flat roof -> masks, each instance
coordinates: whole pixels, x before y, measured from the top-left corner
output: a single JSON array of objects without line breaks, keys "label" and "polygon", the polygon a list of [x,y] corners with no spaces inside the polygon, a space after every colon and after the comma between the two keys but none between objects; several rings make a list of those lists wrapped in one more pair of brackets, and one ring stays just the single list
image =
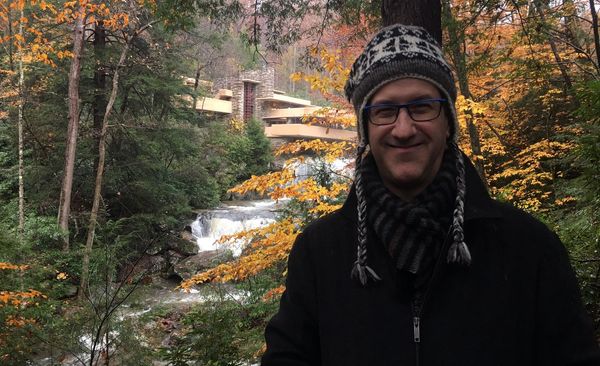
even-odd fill
[{"label": "flat roof", "polygon": [[311,101],[309,100],[298,98],[293,97],[285,95],[277,94],[273,94],[273,96],[258,98],[256,99],[259,100],[284,103],[296,105],[301,106],[308,106],[312,105]]}]

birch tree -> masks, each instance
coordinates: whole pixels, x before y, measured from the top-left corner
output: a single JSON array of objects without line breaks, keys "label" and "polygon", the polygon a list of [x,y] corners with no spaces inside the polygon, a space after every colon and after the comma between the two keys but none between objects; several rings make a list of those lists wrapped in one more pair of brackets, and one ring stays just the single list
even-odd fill
[{"label": "birch tree", "polygon": [[81,72],[81,60],[84,49],[84,28],[87,16],[84,7],[80,7],[76,14],[74,23],[73,24],[72,39],[73,44],[70,70],[68,76],[68,103],[69,117],[63,174],[59,206],[58,223],[64,234],[63,251],[69,251],[69,219],[71,208],[71,200],[77,141],[80,117],[80,107],[79,84]]}]

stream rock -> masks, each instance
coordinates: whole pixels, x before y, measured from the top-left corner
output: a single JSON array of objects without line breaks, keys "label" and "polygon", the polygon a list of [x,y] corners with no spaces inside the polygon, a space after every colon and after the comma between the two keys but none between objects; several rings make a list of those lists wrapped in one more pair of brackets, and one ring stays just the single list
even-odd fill
[{"label": "stream rock", "polygon": [[149,255],[145,254],[135,263],[131,263],[124,266],[121,270],[118,277],[119,280],[128,282],[135,281],[141,277],[147,277],[151,275],[158,274],[164,271],[168,268],[168,264],[167,259],[160,255]]},{"label": "stream rock", "polygon": [[182,260],[174,266],[174,273],[184,280],[187,280],[197,273],[211,268],[232,258],[231,252],[227,250],[213,250],[209,251],[204,251],[192,256],[186,258]]},{"label": "stream rock", "polygon": [[78,292],[78,286],[77,286],[73,284],[67,284],[63,286],[62,286],[57,297],[60,300],[68,299],[76,297]]},{"label": "stream rock", "polygon": [[169,243],[169,249],[173,250],[185,256],[192,256],[198,254],[198,246],[196,240],[191,233],[187,231],[183,231],[180,237],[175,239]]},{"label": "stream rock", "polygon": [[170,267],[173,267],[186,258],[186,256],[174,250],[168,250],[166,253],[166,258]]},{"label": "stream rock", "polygon": [[161,274],[162,279],[170,279],[174,277],[180,277],[175,271],[175,266],[187,257],[182,254],[173,250],[167,250],[164,255],[168,263],[168,267],[166,271]]}]

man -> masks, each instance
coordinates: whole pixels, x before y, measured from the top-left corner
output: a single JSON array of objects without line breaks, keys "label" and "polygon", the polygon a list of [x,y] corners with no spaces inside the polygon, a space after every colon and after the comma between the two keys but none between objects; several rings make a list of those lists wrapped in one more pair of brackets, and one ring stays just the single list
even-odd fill
[{"label": "man", "polygon": [[345,204],[340,210],[309,225],[298,238],[289,257],[286,290],[281,299],[280,309],[266,328],[267,349],[262,360],[262,365],[462,365],[544,365],[600,365],[600,356],[590,322],[583,309],[575,277],[564,248],[555,234],[529,215],[491,199],[472,165],[456,146],[458,127],[455,109],[456,91],[451,71],[438,45],[424,29],[410,26],[395,25],[383,29],[373,38],[353,65],[345,90],[357,113],[359,141],[354,185]]}]

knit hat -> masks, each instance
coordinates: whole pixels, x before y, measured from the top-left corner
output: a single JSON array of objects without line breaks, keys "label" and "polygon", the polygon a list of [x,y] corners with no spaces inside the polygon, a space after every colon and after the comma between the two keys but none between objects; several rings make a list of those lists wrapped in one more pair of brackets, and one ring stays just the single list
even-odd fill
[{"label": "knit hat", "polygon": [[368,143],[368,121],[363,110],[367,103],[378,90],[387,83],[404,78],[414,78],[428,81],[437,87],[441,93],[449,102],[447,106],[447,116],[450,127],[449,148],[456,158],[457,175],[456,180],[457,191],[452,222],[452,242],[447,257],[447,262],[469,265],[471,261],[470,253],[464,241],[463,225],[464,219],[464,199],[465,195],[464,166],[462,155],[456,144],[458,129],[455,106],[457,92],[451,70],[438,43],[426,30],[420,27],[397,24],[381,29],[366,46],[362,53],[353,64],[345,89],[346,98],[353,104],[357,116],[359,140],[356,161],[355,178],[358,212],[358,243],[357,258],[351,275],[365,285],[369,279],[376,280],[380,279],[374,270],[367,265],[367,212],[365,195],[360,166]]}]

